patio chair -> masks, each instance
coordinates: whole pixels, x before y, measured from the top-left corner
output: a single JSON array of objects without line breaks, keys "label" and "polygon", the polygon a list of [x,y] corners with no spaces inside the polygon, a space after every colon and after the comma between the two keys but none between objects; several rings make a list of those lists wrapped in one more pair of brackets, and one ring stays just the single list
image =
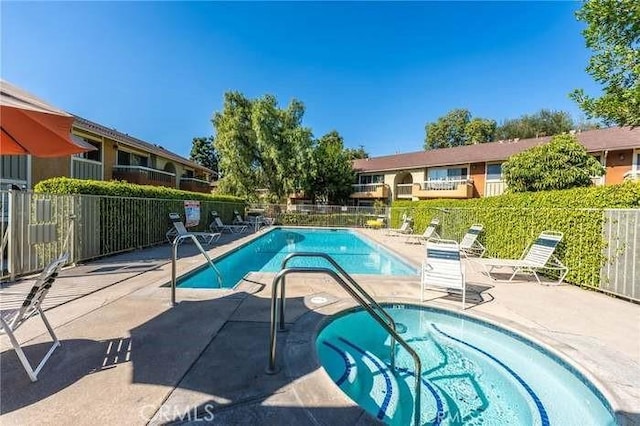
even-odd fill
[{"label": "patio chair", "polygon": [[426,242],[426,255],[421,267],[421,301],[424,301],[424,292],[425,288],[430,287],[449,290],[459,290],[462,294],[462,309],[465,310],[466,286],[464,267],[461,261],[460,248],[456,241],[431,238]]},{"label": "patio chair", "polygon": [[[68,261],[69,255],[66,252],[50,263],[43,271],[19,308],[4,310],[0,311],[0,334],[6,334],[28,376],[32,382],[38,381],[38,375],[54,351],[60,344],[60,343],[42,308],[42,303],[45,298],[63,265]],[[38,315],[39,314],[53,342],[51,347],[38,364],[35,369],[32,367],[14,333],[21,326],[29,319]],[[8,292],[3,292],[3,294],[11,294]]]},{"label": "patio chair", "polygon": [[469,229],[464,236],[460,244],[460,249],[462,254],[466,256],[473,256],[482,257],[486,250],[486,248],[480,243],[478,239],[479,235],[483,232],[483,225],[479,224],[473,224]]},{"label": "patio chair", "polygon": [[242,218],[237,210],[234,210],[234,216],[233,225],[244,225],[248,227],[253,229],[257,232],[262,226],[268,226],[270,223],[266,221],[262,215],[249,215],[246,220],[242,219]]},{"label": "patio chair", "polygon": [[433,218],[430,223],[422,234],[411,234],[406,236],[407,238],[405,243],[412,244],[420,244],[427,241],[431,238],[440,238],[440,237],[437,231],[439,227],[440,223],[439,219]]},{"label": "patio chair", "polygon": [[473,259],[472,262],[482,265],[485,271],[489,277],[495,280],[491,273],[495,268],[510,268],[514,271],[509,280],[512,281],[516,274],[529,273],[533,274],[537,281],[542,284],[537,272],[547,270],[559,272],[559,278],[555,285],[561,284],[569,269],[560,261],[554,253],[556,249],[563,237],[562,232],[548,231],[543,231],[535,241],[528,247],[524,251],[520,259],[496,259],[492,258],[482,259]]},{"label": "patio chair", "polygon": [[171,242],[178,236],[188,235],[192,235],[203,240],[206,244],[211,244],[219,239],[221,235],[219,232],[192,232],[187,230],[179,214],[177,213],[169,213],[169,217],[174,227],[168,231],[166,235],[167,239]]},{"label": "patio chair", "polygon": [[409,217],[405,217],[402,224],[400,228],[393,229],[389,229],[386,235],[389,236],[404,236],[413,232],[411,225],[412,219]]},{"label": "patio chair", "polygon": [[241,224],[240,225],[226,224],[223,223],[215,210],[211,212],[213,220],[209,226],[212,231],[220,232],[239,233],[246,232],[248,229],[247,225]]}]

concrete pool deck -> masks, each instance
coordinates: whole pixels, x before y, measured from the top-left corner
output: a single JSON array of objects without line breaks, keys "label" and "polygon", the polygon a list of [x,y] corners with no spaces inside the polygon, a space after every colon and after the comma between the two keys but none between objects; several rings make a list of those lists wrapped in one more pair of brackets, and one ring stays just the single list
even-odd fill
[{"label": "concrete pool deck", "polygon": [[[326,276],[294,276],[287,279],[287,331],[278,335],[278,375],[265,375],[268,353],[271,274],[252,274],[235,290],[177,289],[178,306],[169,307],[170,247],[162,246],[104,259],[64,271],[51,291],[47,314],[63,344],[54,353],[35,384],[30,382],[4,335],[0,341],[0,407],[2,424],[159,424],[175,422],[204,421],[214,424],[372,424],[377,423],[337,389],[316,361],[313,337],[319,325],[333,314],[354,304],[343,291]],[[546,287],[531,281],[493,282],[473,271],[468,278],[470,303],[465,313],[505,325],[551,347],[594,379],[613,404],[620,424],[640,424],[640,305],[572,286]],[[419,279],[360,276],[356,280],[379,301],[419,302]],[[38,318],[28,321],[17,334],[31,360],[45,352],[48,339]],[[383,231],[361,230],[418,266],[424,252],[419,246],[405,245],[402,239],[385,237]],[[459,311],[460,298],[429,290],[425,304]],[[203,263],[202,257],[185,244],[177,269],[181,274]],[[209,251],[215,257],[253,237],[235,235]],[[19,283],[2,288],[7,291],[28,288],[28,283]],[[3,308],[6,301],[15,303],[13,296],[2,296]]]}]

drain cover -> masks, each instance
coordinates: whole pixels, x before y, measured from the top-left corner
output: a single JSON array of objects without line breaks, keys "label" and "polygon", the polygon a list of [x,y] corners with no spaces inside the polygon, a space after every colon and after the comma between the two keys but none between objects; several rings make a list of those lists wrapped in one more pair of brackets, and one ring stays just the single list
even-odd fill
[{"label": "drain cover", "polygon": [[323,304],[328,302],[328,300],[326,297],[320,296],[315,296],[310,299],[310,301],[311,303],[316,304]]}]

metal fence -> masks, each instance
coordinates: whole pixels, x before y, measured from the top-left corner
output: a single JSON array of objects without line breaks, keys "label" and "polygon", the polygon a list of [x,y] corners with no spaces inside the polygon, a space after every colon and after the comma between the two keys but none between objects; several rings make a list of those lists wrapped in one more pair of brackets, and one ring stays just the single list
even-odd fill
[{"label": "metal fence", "polygon": [[[70,262],[74,263],[129,250],[146,247],[165,242],[166,233],[171,226],[168,217],[169,212],[179,212],[184,216],[184,200],[97,196],[91,195],[62,195],[40,194],[23,191],[0,191],[0,234],[2,238],[0,248],[0,278],[11,278],[39,271],[63,251],[63,247],[67,238]],[[232,222],[234,210],[241,210],[245,204],[211,201],[200,201],[200,223],[192,230],[206,230],[212,220],[211,212],[216,211],[225,222]]]}]

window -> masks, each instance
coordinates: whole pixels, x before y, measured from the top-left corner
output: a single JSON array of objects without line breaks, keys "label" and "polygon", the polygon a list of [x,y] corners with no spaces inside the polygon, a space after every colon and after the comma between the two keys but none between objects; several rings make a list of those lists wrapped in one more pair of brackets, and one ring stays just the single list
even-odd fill
[{"label": "window", "polygon": [[487,164],[486,169],[486,179],[489,180],[496,180],[494,181],[502,180],[502,163],[495,163],[493,164]]},{"label": "window", "polygon": [[429,168],[427,172],[427,180],[431,181],[434,180],[466,180],[468,177],[468,167],[439,167],[437,168]]},{"label": "window", "polygon": [[635,152],[634,150],[633,162],[632,169],[636,171],[640,171],[640,150],[636,150]]},{"label": "window", "polygon": [[137,166],[148,167],[148,157],[143,156],[125,151],[118,150],[117,159],[117,165],[128,166]]},{"label": "window", "polygon": [[362,184],[370,184],[383,183],[384,181],[384,175],[360,175],[359,178],[359,183]]},{"label": "window", "polygon": [[95,161],[102,162],[102,143],[83,137],[74,134],[73,137],[75,139],[79,139],[86,143],[90,144],[96,148],[96,150],[89,151],[73,155],[77,158],[81,158]]}]

